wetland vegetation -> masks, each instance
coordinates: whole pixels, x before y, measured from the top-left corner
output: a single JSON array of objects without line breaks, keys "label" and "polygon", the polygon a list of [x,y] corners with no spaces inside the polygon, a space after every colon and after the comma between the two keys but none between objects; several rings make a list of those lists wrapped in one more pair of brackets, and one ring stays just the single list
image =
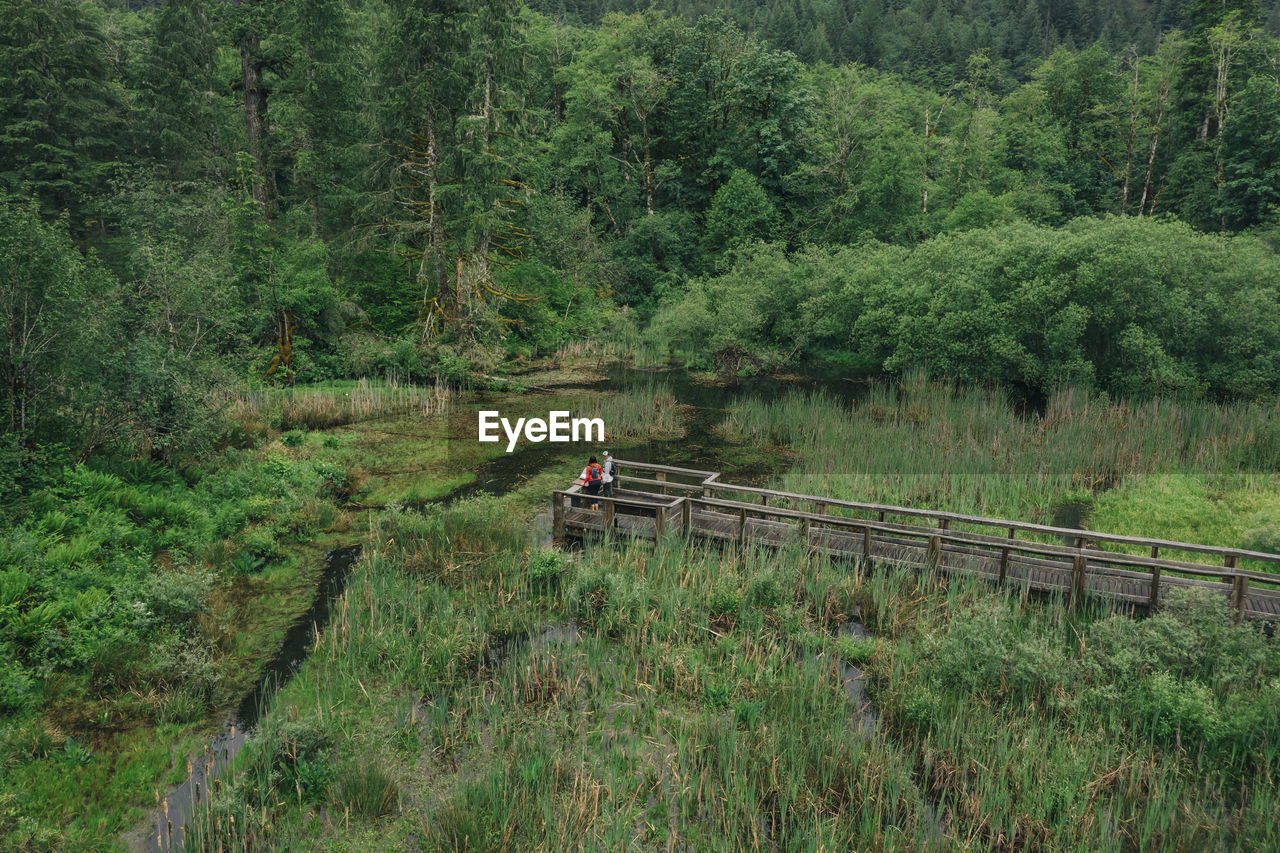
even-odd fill
[{"label": "wetland vegetation", "polygon": [[[1176,596],[1147,620],[1090,607],[1080,611],[962,578],[932,580],[912,566],[839,564],[799,551],[741,554],[691,547],[677,536],[648,543],[600,543],[572,553],[541,547],[527,520],[565,476],[553,468],[507,493],[415,508],[394,505],[368,518],[364,555],[301,674],[276,695],[262,726],[189,830],[208,849],[296,848],[547,849],[554,847],[896,849],[1269,849],[1275,808],[1277,640],[1255,626],[1233,624],[1221,596]],[[875,438],[945,434],[972,443],[958,452],[1005,457],[974,431],[974,409],[1026,420],[1022,464],[1035,456],[1036,419],[1068,405],[1060,400],[1040,414],[1017,414],[1003,398],[917,377],[900,386],[876,386],[844,400],[810,390],[811,405],[842,408],[810,423],[866,428],[896,413],[918,429],[886,429]],[[1239,412],[1191,407],[1183,415],[1199,446],[1215,434],[1234,452],[1099,455],[1136,460],[1135,484],[1173,470],[1213,481],[1258,452],[1256,429],[1237,432]],[[719,430],[759,449],[795,440],[780,482],[811,485],[826,445],[808,429],[747,439],[749,416],[774,410],[748,398],[721,410]],[[920,476],[919,460],[900,447],[887,451],[879,463],[905,484]],[[1080,496],[1080,483],[1045,477],[1045,507]],[[959,490],[945,508],[994,509]],[[1107,417],[1131,417],[1127,403],[1102,408]],[[1094,418],[1082,403],[1072,417]]]},{"label": "wetland vegetation", "polygon": [[561,409],[605,420],[614,454],[725,472],[734,482],[1273,551],[1280,549],[1280,83],[1277,3],[1156,1],[1123,8],[1013,0],[948,8],[928,0],[705,4],[587,0],[0,0],[0,491],[0,849],[148,849],[173,797],[190,797],[177,831],[202,849],[1276,849],[1276,639],[1228,619],[1218,598],[1176,599],[1146,621],[919,574],[905,566],[832,565],[809,553],[741,554],[620,542],[569,553],[547,547],[546,499],[598,448],[477,443],[477,408],[516,418]]}]

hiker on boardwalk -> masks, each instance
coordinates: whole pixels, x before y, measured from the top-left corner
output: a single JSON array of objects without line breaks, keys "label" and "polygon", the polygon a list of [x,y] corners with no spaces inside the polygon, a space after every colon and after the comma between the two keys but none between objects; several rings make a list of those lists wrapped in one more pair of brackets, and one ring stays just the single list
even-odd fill
[{"label": "hiker on boardwalk", "polygon": [[[583,486],[584,493],[593,498],[599,495],[603,477],[603,470],[595,456],[591,456],[587,465],[583,470],[576,484]],[[599,502],[593,502],[589,508],[599,510]]]},{"label": "hiker on boardwalk", "polygon": [[617,468],[615,459],[611,456],[609,450],[603,451],[602,478],[602,489],[601,494],[606,497],[612,497]]}]

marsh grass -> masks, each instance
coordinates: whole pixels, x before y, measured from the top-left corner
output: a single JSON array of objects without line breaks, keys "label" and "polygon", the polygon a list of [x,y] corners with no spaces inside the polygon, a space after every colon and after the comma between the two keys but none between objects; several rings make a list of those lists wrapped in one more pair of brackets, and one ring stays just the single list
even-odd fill
[{"label": "marsh grass", "polygon": [[[1102,501],[1109,510],[1096,518],[1099,531],[1156,536],[1238,547],[1248,531],[1228,522],[1223,509],[1200,501],[1201,519],[1218,514],[1218,524],[1145,524],[1117,509],[1131,503],[1129,492],[1151,475],[1183,474],[1202,484],[1202,491],[1239,496],[1240,503],[1256,505],[1248,520],[1248,530],[1265,527],[1280,473],[1280,405],[1153,401],[1129,403],[1070,389],[1053,394],[1042,413],[1020,413],[1002,391],[929,380],[924,373],[912,373],[899,384],[872,385],[866,397],[848,405],[823,392],[796,393],[775,401],[747,399],[734,402],[724,425],[735,440],[789,446],[798,464],[779,479],[781,489],[798,492],[1050,524],[1062,506],[1074,504],[1087,518]],[[1179,553],[1178,558],[1202,562],[1206,557]]]},{"label": "marsh grass", "polygon": [[598,417],[604,420],[607,439],[670,439],[683,435],[684,431],[680,415],[681,407],[668,385],[661,382],[654,382],[617,393],[589,396],[577,404],[577,417]]},{"label": "marsh grass", "polygon": [[557,362],[593,361],[597,362],[622,360],[641,368],[657,367],[669,362],[665,346],[659,346],[648,336],[643,334],[629,314],[625,313],[616,318],[611,328],[593,338],[575,338],[559,348],[553,358]]},{"label": "marsh grass", "polygon": [[229,413],[245,433],[252,435],[271,428],[287,433],[292,430],[321,430],[390,415],[411,414],[424,416],[445,411],[451,398],[449,387],[438,380],[434,385],[419,385],[388,376],[379,382],[363,378],[355,382],[339,382],[305,386],[244,390],[231,394],[228,403]]},{"label": "marsh grass", "polygon": [[[337,844],[436,850],[638,849],[1107,850],[1272,849],[1277,845],[1275,774],[1280,768],[1280,732],[1275,727],[1280,648],[1254,626],[1233,626],[1220,600],[1170,597],[1167,609],[1146,621],[1112,613],[1102,604],[1079,609],[966,577],[934,578],[913,565],[840,563],[795,548],[772,552],[694,547],[673,533],[654,545],[623,538],[570,554],[532,550],[515,494],[414,511],[393,506],[371,517],[366,549],[302,673],[278,694],[263,726],[207,807],[196,831],[200,850],[327,849]],[[1259,450],[1244,433],[1204,452],[1208,424],[1178,451],[1119,440],[1080,476],[1028,476],[1004,492],[985,481],[1016,473],[1018,461],[1055,458],[999,395],[954,404],[951,390],[924,387],[914,404],[879,390],[868,399],[896,430],[935,438],[925,461],[973,460],[974,476],[939,478],[927,485],[963,512],[994,506],[994,513],[1105,491],[1089,474],[1125,458],[1120,477],[1160,465],[1199,465],[1220,473]],[[819,398],[811,413],[776,419],[766,440],[798,443],[802,468],[794,482],[811,484],[833,464],[826,437],[850,437],[833,419],[850,414]],[[379,767],[378,778],[346,798],[315,767]],[[352,806],[357,797],[397,790],[400,811]],[[850,679],[855,666],[878,711],[867,724]],[[872,635],[856,640],[841,629],[857,614]],[[882,471],[880,500],[907,493]],[[899,465],[920,464],[909,448],[886,450]],[[875,430],[876,417],[853,414],[855,426]],[[941,410],[961,422],[930,423]]]},{"label": "marsh grass", "polygon": [[[1280,647],[1253,627],[1232,625],[1220,602],[1179,599],[1151,620],[1067,608],[969,579],[933,579],[912,566],[840,564],[795,548],[777,553],[693,548],[673,534],[655,545],[625,540],[553,559],[530,548],[496,498],[426,512],[390,511],[374,521],[365,553],[303,671],[278,697],[263,727],[200,820],[201,849],[321,849],[342,837],[401,847],[411,834],[423,849],[950,849],[957,845],[996,850],[1266,849],[1276,842],[1274,774],[1280,767],[1280,733],[1272,716]],[[354,779],[350,798],[308,781],[314,761],[341,768],[380,767],[376,781]],[[849,663],[862,668],[882,721],[867,729],[846,694]],[[398,790],[400,814],[354,803]],[[854,642],[839,629],[858,612],[873,636]]]}]

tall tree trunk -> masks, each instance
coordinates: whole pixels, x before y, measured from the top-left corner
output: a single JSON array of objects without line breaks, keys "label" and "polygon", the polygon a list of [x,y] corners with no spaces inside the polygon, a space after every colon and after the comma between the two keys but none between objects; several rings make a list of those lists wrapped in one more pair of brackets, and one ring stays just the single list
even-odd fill
[{"label": "tall tree trunk", "polygon": [[1126,137],[1126,150],[1121,199],[1120,212],[1122,216],[1126,214],[1130,188],[1137,120],[1137,110],[1139,86],[1139,68],[1135,57],[1134,64],[1134,72],[1130,103],[1128,131]]},{"label": "tall tree trunk", "polygon": [[[492,69],[486,65],[485,73],[483,107],[482,138],[482,149],[488,156],[491,151],[491,129],[493,125],[492,91],[493,81]],[[479,283],[489,284],[489,270],[488,266],[491,236],[491,223],[483,220],[477,239],[476,256],[475,261],[478,266]]]},{"label": "tall tree trunk", "polygon": [[924,151],[920,210],[923,216],[928,214],[928,206],[930,170],[930,142],[936,125],[936,121],[931,125],[931,111],[926,107],[924,126],[924,136],[923,147]]},{"label": "tall tree trunk", "polygon": [[[1139,208],[1139,215],[1142,214],[1151,193],[1151,188],[1159,138],[1161,133],[1161,124],[1163,116],[1163,108],[1157,112],[1156,121],[1153,129],[1147,162],[1143,188]],[[1150,203],[1154,208],[1154,197]]]},{"label": "tall tree trunk", "polygon": [[269,166],[269,137],[267,91],[263,82],[263,70],[265,64],[259,55],[260,39],[255,34],[244,34],[239,45],[242,63],[242,87],[246,126],[246,133],[249,152],[256,162],[257,180],[252,189],[253,198],[262,205],[264,212],[269,216],[271,212],[272,193]]},{"label": "tall tree trunk", "polygon": [[[438,196],[439,146],[433,118],[428,117],[426,121],[425,180],[426,178],[428,220],[427,227],[428,245],[423,254],[424,266],[429,259],[431,267],[429,275],[421,276],[425,279],[423,301],[424,310],[428,310],[433,303],[439,307],[447,323],[452,322],[456,313],[455,303],[448,296],[449,292],[444,254],[445,240],[443,213]],[[426,313],[422,325],[422,337],[424,341],[431,337],[432,317]]]},{"label": "tall tree trunk", "polygon": [[643,149],[643,170],[645,187],[646,207],[647,215],[653,216],[655,212],[654,200],[655,184],[654,171],[652,161],[651,144],[647,119],[647,114],[643,113],[637,108],[637,115],[641,122]]}]

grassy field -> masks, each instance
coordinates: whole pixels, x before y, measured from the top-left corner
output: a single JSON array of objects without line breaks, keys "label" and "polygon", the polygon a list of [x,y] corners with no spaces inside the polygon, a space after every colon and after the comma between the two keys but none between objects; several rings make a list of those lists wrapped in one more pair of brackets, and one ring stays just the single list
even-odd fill
[{"label": "grassy field", "polygon": [[[1050,524],[1061,523],[1065,516],[1095,530],[1273,552],[1280,543],[1280,405],[1148,402],[1130,403],[1068,390],[1053,395],[1042,412],[1020,412],[1001,390],[956,386],[915,374],[898,383],[877,383],[851,405],[823,393],[799,393],[773,402],[745,399],[734,406],[724,427],[728,435],[740,441],[788,446],[798,461],[778,485],[790,491]],[[1182,553],[1178,558],[1196,561],[1206,558]],[[1249,564],[1249,569],[1268,570],[1267,563]]]},{"label": "grassy field", "polygon": [[[1148,620],[1034,599],[969,580],[928,580],[912,567],[838,565],[798,551],[769,554],[692,549],[675,536],[653,545],[623,542],[570,553],[537,547],[526,523],[555,479],[547,473],[505,495],[416,510],[394,507],[370,517],[366,559],[357,566],[338,612],[299,677],[279,694],[263,729],[207,808],[198,832],[203,849],[642,850],[1270,850],[1280,843],[1275,778],[1280,766],[1280,642],[1251,625],[1235,626],[1218,599],[1171,596],[1166,609]],[[1165,449],[1157,439],[1083,438],[1099,427],[1061,414],[1054,435],[1078,435],[1077,450],[1109,445],[1068,471],[1041,470],[1000,491],[1001,472],[1048,453],[1044,423],[1005,418],[999,397],[956,403],[953,391],[926,384],[919,389],[944,409],[907,401],[910,422],[879,431],[882,471],[828,470],[836,456],[810,432],[847,439],[891,416],[883,396],[877,416],[779,419],[757,444],[788,443],[798,462],[782,479],[793,488],[882,483],[877,499],[948,495],[944,508],[1004,514],[1097,494],[1095,513],[1124,523],[1161,509],[1163,535],[1191,536],[1184,504],[1216,498],[1187,484],[1231,479],[1242,490],[1213,531],[1266,521],[1270,481],[1238,479],[1234,458],[1259,459],[1257,442],[1226,418],[1189,417],[1180,446]],[[1009,443],[981,474],[928,478],[912,448],[921,434],[937,436],[936,462],[978,452],[999,434]],[[770,408],[745,402],[725,428],[749,435],[748,414]],[[1012,435],[988,428],[970,406],[984,406]],[[1143,419],[1109,403],[1097,418]],[[1121,517],[1128,493],[1142,509]]]},{"label": "grassy field", "polygon": [[184,763],[178,758],[210,729],[212,717],[247,693],[293,618],[310,604],[322,553],[343,534],[346,520],[333,502],[341,471],[321,462],[296,460],[278,443],[258,451],[233,450],[185,473],[185,478],[148,466],[113,472],[78,466],[33,499],[31,516],[9,528],[0,544],[0,713],[0,839],[15,848],[94,847],[141,815],[136,806],[153,798],[156,780]]}]

